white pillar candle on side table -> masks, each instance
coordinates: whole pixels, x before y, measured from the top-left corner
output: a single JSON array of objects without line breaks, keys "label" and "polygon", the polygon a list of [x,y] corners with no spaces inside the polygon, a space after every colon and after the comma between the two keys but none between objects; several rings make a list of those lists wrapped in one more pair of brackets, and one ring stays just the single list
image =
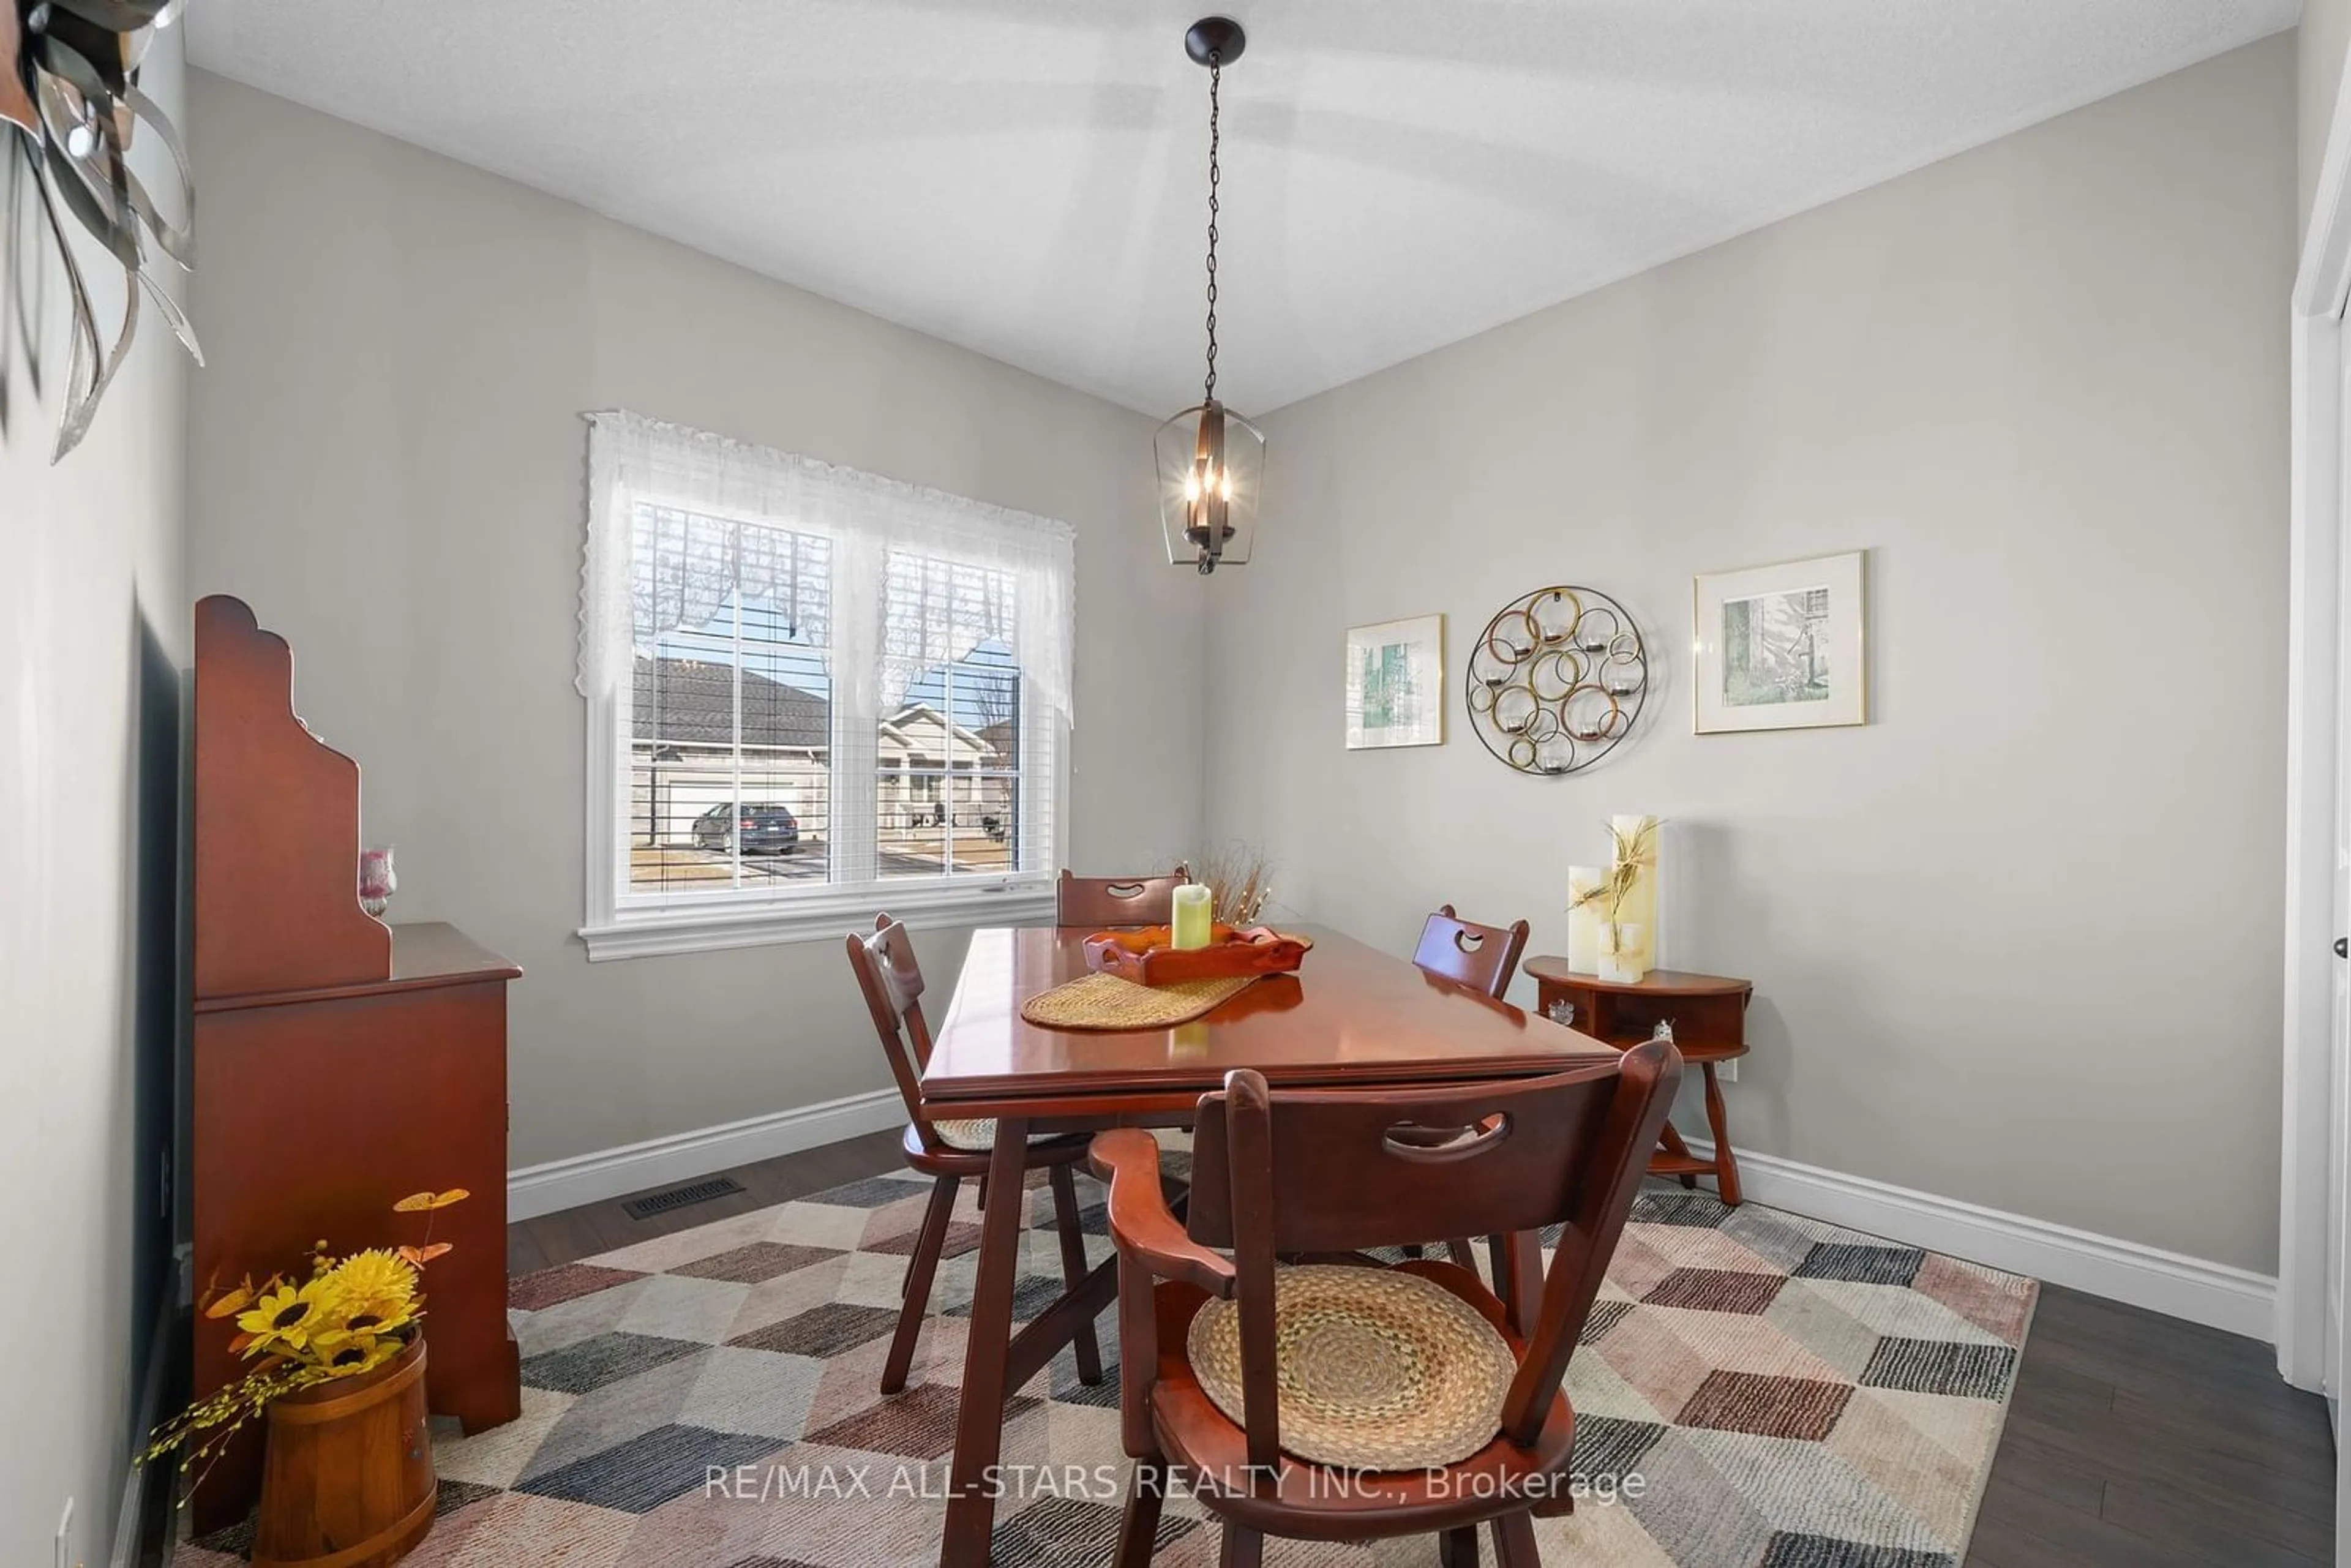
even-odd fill
[{"label": "white pillar candle on side table", "polygon": [[1661,820],[1649,815],[1618,814],[1610,819],[1611,836],[1616,847],[1612,853],[1612,862],[1629,850],[1639,873],[1613,912],[1623,931],[1638,935],[1625,937],[1623,942],[1643,974],[1655,966],[1657,926],[1658,852],[1662,832]]},{"label": "white pillar candle on side table", "polygon": [[1178,886],[1174,892],[1171,946],[1177,950],[1204,948],[1209,945],[1212,934],[1211,891],[1206,884],[1190,883]]},{"label": "white pillar candle on side table", "polygon": [[1597,973],[1602,980],[1615,984],[1636,984],[1645,977],[1649,967],[1640,951],[1645,933],[1640,925],[1630,923],[1614,923],[1604,925]]},{"label": "white pillar candle on side table", "polygon": [[1603,901],[1595,895],[1606,878],[1604,868],[1575,866],[1569,869],[1568,967],[1574,973],[1597,973],[1600,956],[1601,927],[1604,918]]}]

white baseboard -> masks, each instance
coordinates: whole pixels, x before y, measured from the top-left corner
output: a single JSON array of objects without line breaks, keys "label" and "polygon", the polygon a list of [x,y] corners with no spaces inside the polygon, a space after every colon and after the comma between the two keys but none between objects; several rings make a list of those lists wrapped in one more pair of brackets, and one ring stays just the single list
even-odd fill
[{"label": "white baseboard", "polygon": [[[1742,1152],[1738,1156],[1745,1194],[1759,1202],[1840,1226],[2022,1274],[2269,1343],[2274,1340],[2274,1278],[2132,1242],[1766,1155]],[[905,1113],[895,1090],[883,1090],[513,1171],[508,1179],[508,1218],[523,1219],[710,1175],[714,1172],[900,1125]],[[1690,1138],[1693,1152],[1710,1157],[1713,1146],[1703,1138]]]},{"label": "white baseboard", "polygon": [[[2132,1242],[1772,1156],[1741,1152],[1736,1155],[1744,1195],[1761,1203],[1846,1228],[1980,1263],[2268,1343],[2274,1343],[2275,1278]],[[1690,1138],[1693,1152],[1710,1158],[1713,1145],[1705,1139]]]},{"label": "white baseboard", "polygon": [[887,1089],[515,1170],[508,1176],[507,1208],[509,1220],[524,1219],[710,1175],[720,1170],[903,1125],[906,1114],[897,1091]]}]

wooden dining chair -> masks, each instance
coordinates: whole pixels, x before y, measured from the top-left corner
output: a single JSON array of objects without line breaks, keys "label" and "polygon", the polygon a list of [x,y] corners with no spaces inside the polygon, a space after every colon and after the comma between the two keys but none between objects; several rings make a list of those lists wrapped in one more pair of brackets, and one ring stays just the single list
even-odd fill
[{"label": "wooden dining chair", "polygon": [[1530,936],[1531,925],[1524,918],[1505,928],[1460,920],[1453,905],[1446,904],[1427,918],[1414,955],[1414,963],[1424,971],[1467,985],[1498,999],[1505,996]]},{"label": "wooden dining chair", "polygon": [[1057,925],[1068,926],[1161,925],[1172,923],[1172,901],[1175,889],[1192,881],[1188,865],[1180,862],[1170,874],[1143,877],[1078,877],[1064,867],[1057,883]]},{"label": "wooden dining chair", "polygon": [[[1064,867],[1057,882],[1057,925],[1099,928],[1122,926],[1172,925],[1174,889],[1193,880],[1187,862],[1179,862],[1170,874],[1147,877],[1078,877]],[[1156,1134],[1166,1152],[1188,1159],[1188,1131],[1180,1127],[1161,1128]]]},{"label": "wooden dining chair", "polygon": [[[1531,925],[1523,918],[1504,928],[1461,920],[1449,902],[1426,919],[1413,960],[1421,970],[1472,988],[1499,1000],[1506,994],[1530,936]],[[1474,1257],[1467,1239],[1454,1238],[1446,1244],[1455,1262],[1474,1270]],[[1506,1268],[1506,1242],[1497,1237],[1490,1245],[1498,1281]],[[1458,1134],[1451,1129],[1437,1129],[1438,1141]]]},{"label": "wooden dining chair", "polygon": [[[909,1117],[901,1149],[908,1167],[934,1178],[932,1193],[904,1276],[900,1317],[880,1382],[883,1394],[896,1393],[905,1385],[960,1185],[967,1177],[980,1179],[980,1203],[990,1200],[984,1179],[990,1166],[997,1124],[991,1119],[932,1119],[925,1116],[921,1102],[921,1074],[930,1060],[932,1037],[921,1006],[924,982],[906,927],[885,914],[877,915],[872,934],[850,933],[846,949]],[[1031,1135],[1024,1168],[1049,1171],[1065,1284],[1074,1290],[1089,1273],[1071,1167],[1087,1157],[1087,1135]],[[1091,1322],[1079,1328],[1074,1348],[1081,1382],[1099,1385],[1102,1377],[1098,1343]],[[998,1202],[1023,1202],[1023,1194],[994,1194]]]},{"label": "wooden dining chair", "polygon": [[[1489,1522],[1502,1568],[1537,1568],[1531,1514],[1570,1512],[1574,1415],[1562,1384],[1673,1099],[1682,1063],[1670,1043],[1653,1040],[1605,1062],[1544,1078],[1447,1089],[1270,1092],[1256,1071],[1237,1070],[1197,1104],[1194,1180],[1186,1218],[1177,1219],[1161,1196],[1157,1145],[1140,1128],[1097,1134],[1092,1165],[1109,1180],[1108,1221],[1118,1256],[1122,1442],[1136,1462],[1117,1551],[1120,1568],[1148,1563],[1172,1466],[1222,1525],[1225,1568],[1256,1568],[1265,1536],[1353,1541],[1436,1532],[1447,1566],[1477,1563],[1476,1526]],[[1436,1259],[1291,1274],[1276,1255],[1329,1256],[1435,1234],[1536,1230],[1564,1226],[1530,1330],[1521,1335],[1477,1275]],[[1393,1401],[1414,1378],[1365,1376],[1363,1344],[1395,1341],[1399,1302],[1411,1303],[1421,1396],[1399,1416]],[[1364,1467],[1350,1456],[1304,1455],[1286,1444],[1347,1444],[1396,1453],[1420,1441],[1441,1417],[1456,1425],[1453,1458]],[[1472,1138],[1432,1148],[1397,1134],[1431,1127],[1473,1127]],[[1320,1343],[1350,1364],[1346,1376],[1303,1375]],[[1318,1291],[1311,1312],[1283,1324],[1276,1298],[1286,1277],[1291,1301]],[[1432,1310],[1431,1285],[1470,1311]]]}]

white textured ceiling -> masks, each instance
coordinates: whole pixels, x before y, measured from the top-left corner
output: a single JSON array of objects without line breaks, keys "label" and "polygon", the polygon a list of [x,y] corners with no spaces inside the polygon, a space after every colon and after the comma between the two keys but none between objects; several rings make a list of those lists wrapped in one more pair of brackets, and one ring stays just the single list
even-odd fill
[{"label": "white textured ceiling", "polygon": [[[820,294],[1144,411],[1171,412],[1199,393],[1207,77],[1180,48],[1200,0],[199,0],[189,7],[193,58],[205,68],[545,190]],[[1220,390],[1236,408],[1266,411],[2293,25],[2298,0],[1233,0],[1250,43],[1226,78]]]}]

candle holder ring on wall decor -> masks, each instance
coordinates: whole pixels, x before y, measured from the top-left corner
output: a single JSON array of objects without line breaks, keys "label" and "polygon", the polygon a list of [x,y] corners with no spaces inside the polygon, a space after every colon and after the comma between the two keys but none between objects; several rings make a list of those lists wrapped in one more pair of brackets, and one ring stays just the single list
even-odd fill
[{"label": "candle holder ring on wall decor", "polygon": [[1646,649],[1633,618],[1617,601],[1594,588],[1556,584],[1521,595],[1494,615],[1471,648],[1464,695],[1473,729],[1491,754],[1519,772],[1545,776],[1572,774],[1595,763],[1633,733],[1646,703],[1649,683]]}]

